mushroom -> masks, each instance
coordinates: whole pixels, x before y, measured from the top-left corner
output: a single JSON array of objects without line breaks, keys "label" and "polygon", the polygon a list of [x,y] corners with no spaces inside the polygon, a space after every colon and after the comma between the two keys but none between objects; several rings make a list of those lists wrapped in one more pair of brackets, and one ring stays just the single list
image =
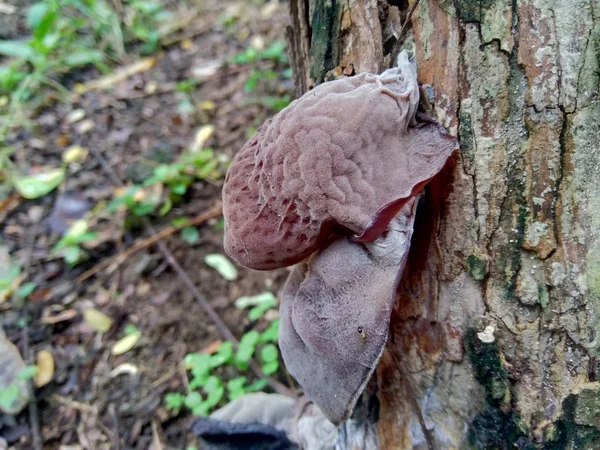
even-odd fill
[{"label": "mushroom", "polygon": [[294,267],[284,287],[280,308],[280,332],[279,343],[286,367],[304,389],[306,395],[317,404],[328,419],[336,424],[348,418],[377,364],[387,340],[391,311],[394,303],[396,290],[409,250],[417,201],[412,198],[392,221],[386,233],[372,243],[358,244],[347,238],[339,239]]},{"label": "mushroom", "polygon": [[226,252],[242,265],[259,271],[295,265],[285,285],[280,308],[280,345],[285,365],[308,395],[332,422],[337,423],[349,417],[385,346],[395,293],[409,249],[416,207],[416,195],[440,171],[458,143],[436,120],[417,112],[419,93],[415,65],[403,51],[396,67],[377,75],[367,73],[322,84],[295,101],[263,125],[234,158],[226,177],[223,192]]},{"label": "mushroom", "polygon": [[237,154],[228,170],[223,191],[223,207],[225,219],[225,250],[234,259],[247,268],[266,270],[293,265],[325,245],[332,235],[354,235],[356,240],[366,242],[375,240],[407,201],[415,195],[438,172],[457,145],[456,140],[447,133],[439,123],[416,112],[419,98],[415,65],[403,51],[398,58],[398,66],[379,75],[367,73],[321,84],[298,99],[265,123]]}]

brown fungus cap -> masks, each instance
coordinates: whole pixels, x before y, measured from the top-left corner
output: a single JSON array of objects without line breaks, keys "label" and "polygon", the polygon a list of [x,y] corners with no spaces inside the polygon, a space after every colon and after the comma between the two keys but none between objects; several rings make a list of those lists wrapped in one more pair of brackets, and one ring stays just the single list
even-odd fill
[{"label": "brown fungus cap", "polygon": [[365,74],[321,84],[295,101],[261,126],[254,137],[237,154],[227,173],[223,193],[225,224],[225,251],[242,265],[253,269],[266,270],[295,264],[317,250],[331,234],[354,234],[359,241],[370,242],[378,238],[401,208],[441,169],[453,150],[458,148],[457,142],[435,120],[416,114],[419,97],[415,66],[404,52],[399,57],[398,66],[379,75]]}]

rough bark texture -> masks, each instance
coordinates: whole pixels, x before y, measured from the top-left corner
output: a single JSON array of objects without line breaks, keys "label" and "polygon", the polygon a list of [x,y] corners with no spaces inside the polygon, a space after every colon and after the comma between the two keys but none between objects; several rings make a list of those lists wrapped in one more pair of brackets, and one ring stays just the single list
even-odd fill
[{"label": "rough bark texture", "polygon": [[[341,449],[370,435],[368,448],[401,449],[600,449],[600,129],[600,0],[408,0],[291,0],[293,26],[288,35],[299,94],[327,79],[368,71],[377,72],[389,67],[404,41],[415,40],[420,82],[427,85],[430,112],[461,140],[461,150],[449,168],[429,186],[418,214],[409,262],[400,288],[387,347],[370,390],[378,395],[379,405],[371,398],[345,429]],[[368,432],[377,429],[377,440]]]}]

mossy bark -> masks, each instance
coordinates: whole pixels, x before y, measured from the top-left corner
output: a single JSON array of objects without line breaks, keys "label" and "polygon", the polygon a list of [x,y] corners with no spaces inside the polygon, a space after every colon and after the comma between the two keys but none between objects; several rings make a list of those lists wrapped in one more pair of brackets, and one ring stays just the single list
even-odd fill
[{"label": "mossy bark", "polygon": [[333,0],[291,0],[293,27],[288,34],[299,94],[319,82],[364,71],[378,72],[390,66],[403,44],[415,41],[420,82],[428,86],[430,112],[461,141],[461,149],[444,173],[429,186],[419,211],[409,262],[401,283],[387,347],[372,385],[379,401],[377,414],[361,415],[345,431],[345,442],[360,442],[349,437],[363,420],[377,430],[379,449],[600,449],[600,97],[600,0]]}]

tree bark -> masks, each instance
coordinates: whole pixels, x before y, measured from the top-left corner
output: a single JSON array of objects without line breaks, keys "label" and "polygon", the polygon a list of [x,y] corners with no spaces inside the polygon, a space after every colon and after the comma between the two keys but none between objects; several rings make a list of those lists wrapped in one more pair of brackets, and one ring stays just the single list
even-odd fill
[{"label": "tree bark", "polygon": [[[292,24],[287,33],[298,95],[323,81],[366,71],[378,72],[391,66],[402,45],[414,41],[425,108],[459,138],[462,147],[446,170],[429,185],[418,213],[409,261],[399,291],[388,344],[371,385],[379,402],[370,400],[344,428],[345,443],[362,441],[365,447],[387,449],[600,449],[600,155],[600,0],[318,0],[291,0]],[[365,445],[368,430],[376,430],[377,438]]]}]

